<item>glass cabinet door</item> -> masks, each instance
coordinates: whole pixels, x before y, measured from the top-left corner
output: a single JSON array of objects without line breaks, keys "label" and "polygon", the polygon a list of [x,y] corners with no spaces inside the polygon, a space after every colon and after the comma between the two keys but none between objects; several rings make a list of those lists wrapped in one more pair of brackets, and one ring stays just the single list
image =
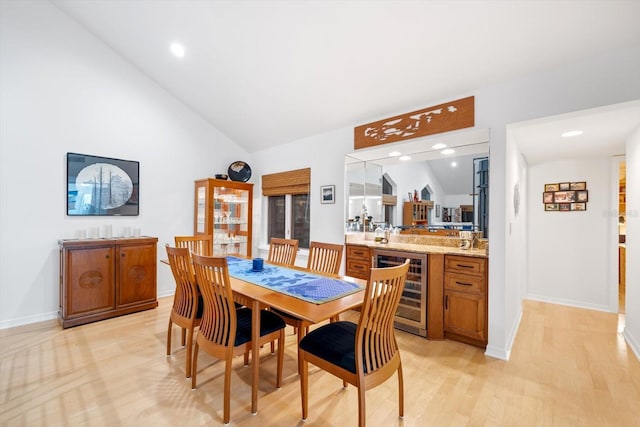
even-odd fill
[{"label": "glass cabinet door", "polygon": [[253,184],[208,178],[195,181],[194,230],[194,235],[211,235],[213,243],[213,256],[220,256],[233,255],[244,257],[252,257],[251,239],[252,233],[252,214]]},{"label": "glass cabinet door", "polygon": [[249,225],[249,191],[245,190],[225,187],[213,187],[213,245],[214,255],[234,255],[249,256],[247,248]]}]

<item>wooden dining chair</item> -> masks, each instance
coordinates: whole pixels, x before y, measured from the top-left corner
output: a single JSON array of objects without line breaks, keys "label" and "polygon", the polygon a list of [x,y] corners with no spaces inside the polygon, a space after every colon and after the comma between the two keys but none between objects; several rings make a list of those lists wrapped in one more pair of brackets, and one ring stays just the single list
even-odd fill
[{"label": "wooden dining chair", "polygon": [[[312,272],[324,274],[338,274],[341,266],[343,249],[343,245],[310,241],[309,252],[307,265],[307,269]],[[302,326],[302,320],[277,310],[275,310],[285,321],[286,324],[292,326],[297,334]],[[331,319],[331,321],[339,321],[339,315]],[[303,334],[298,333],[298,342],[302,338]]]},{"label": "wooden dining chair", "polygon": [[191,375],[191,367],[194,329],[200,324],[203,309],[202,298],[198,289],[194,274],[190,253],[187,248],[180,248],[170,247],[167,243],[166,248],[169,263],[176,285],[173,304],[170,314],[168,325],[166,355],[171,356],[172,329],[173,323],[181,328],[181,343],[184,348],[186,344],[186,361],[185,374],[188,379]]},{"label": "wooden dining chair", "polygon": [[294,266],[298,248],[298,240],[292,239],[275,238],[275,237],[270,240],[269,252],[267,261],[270,263],[288,266]]},{"label": "wooden dining chair", "polygon": [[211,235],[197,235],[193,236],[175,236],[174,238],[176,247],[185,247],[189,249],[189,251],[200,255],[209,256],[213,255],[213,249],[212,244],[213,240]]},{"label": "wooden dining chair", "polygon": [[[193,254],[193,259],[196,276],[203,297],[204,309],[202,320],[197,335],[193,354],[192,375],[192,389],[196,388],[198,352],[200,348],[212,356],[225,361],[223,419],[224,424],[230,423],[230,386],[232,362],[233,357],[251,350],[252,342],[252,310],[245,307],[237,308],[234,304],[232,290],[230,284],[227,261],[225,257],[208,257]],[[278,342],[276,387],[280,388],[282,377],[282,368],[284,356],[284,321],[274,313],[264,310],[260,310],[260,331],[259,346],[277,340]],[[259,356],[254,354],[254,358]]]},{"label": "wooden dining chair", "polygon": [[371,275],[366,287],[364,301],[357,324],[347,321],[340,321],[322,326],[312,331],[301,340],[299,347],[299,357],[301,361],[301,377],[302,419],[306,420],[308,413],[309,362],[342,379],[344,385],[351,384],[358,388],[358,411],[359,427],[364,427],[366,422],[365,391],[382,383],[396,372],[398,376],[399,398],[399,417],[403,416],[404,404],[403,381],[401,359],[394,332],[394,318],[404,287],[410,262],[408,258],[403,265],[385,268],[371,268]]}]

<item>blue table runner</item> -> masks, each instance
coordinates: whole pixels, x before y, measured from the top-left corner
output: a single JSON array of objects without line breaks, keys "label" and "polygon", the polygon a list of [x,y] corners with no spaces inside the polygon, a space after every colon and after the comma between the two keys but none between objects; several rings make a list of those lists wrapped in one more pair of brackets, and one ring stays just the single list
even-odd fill
[{"label": "blue table runner", "polygon": [[274,290],[316,304],[320,304],[363,290],[358,284],[283,267],[265,264],[263,270],[254,272],[252,261],[235,257],[228,256],[227,261],[230,276],[260,286]]}]

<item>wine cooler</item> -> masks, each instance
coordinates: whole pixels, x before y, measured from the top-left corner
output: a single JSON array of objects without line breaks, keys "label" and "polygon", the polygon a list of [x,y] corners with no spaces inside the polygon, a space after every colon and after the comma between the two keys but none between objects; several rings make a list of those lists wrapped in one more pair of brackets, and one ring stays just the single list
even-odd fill
[{"label": "wine cooler", "polygon": [[395,266],[403,264],[407,258],[410,259],[410,265],[404,289],[395,318],[395,327],[399,329],[425,337],[427,336],[427,318],[426,314],[427,304],[427,254],[422,254],[410,252],[388,251],[386,250],[374,249],[374,266],[380,268]]}]

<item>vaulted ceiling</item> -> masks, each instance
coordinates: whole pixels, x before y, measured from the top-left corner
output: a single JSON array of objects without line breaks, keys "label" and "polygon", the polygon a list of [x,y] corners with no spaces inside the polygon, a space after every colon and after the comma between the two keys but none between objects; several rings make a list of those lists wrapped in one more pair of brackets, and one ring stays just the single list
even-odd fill
[{"label": "vaulted ceiling", "polygon": [[[51,0],[56,6],[173,95],[250,152],[354,124],[360,124],[472,94],[476,89],[506,80],[529,75],[609,51],[640,44],[640,1],[565,1],[561,0],[507,1],[297,1]],[[168,51],[170,42],[183,43],[186,55],[180,60]]]}]

